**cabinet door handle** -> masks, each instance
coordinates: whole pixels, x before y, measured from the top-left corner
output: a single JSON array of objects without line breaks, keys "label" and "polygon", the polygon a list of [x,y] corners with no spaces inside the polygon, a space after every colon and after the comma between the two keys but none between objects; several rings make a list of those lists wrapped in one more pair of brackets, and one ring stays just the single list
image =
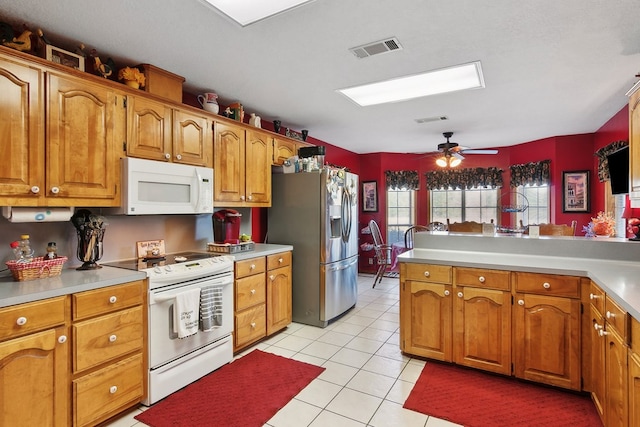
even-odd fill
[{"label": "cabinet door handle", "polygon": [[65,343],[67,340],[67,336],[65,335],[60,335],[62,336],[58,337],[58,342],[61,344]]},{"label": "cabinet door handle", "polygon": [[179,154],[177,154],[176,157],[177,160],[181,160],[182,158],[183,157]]},{"label": "cabinet door handle", "polygon": [[172,157],[171,156],[169,153],[165,153],[164,157],[166,157],[164,158],[168,160]]},{"label": "cabinet door handle", "polygon": [[594,329],[597,331],[604,328],[603,326],[598,324],[599,323],[595,323],[594,325]]},{"label": "cabinet door handle", "polygon": [[278,261],[280,263],[284,262],[283,261],[283,258],[279,258]]},{"label": "cabinet door handle", "polygon": [[34,194],[38,194],[40,192],[40,188],[37,186],[32,186],[31,188],[31,192]]},{"label": "cabinet door handle", "polygon": [[251,328],[255,328],[256,326],[256,324],[257,323],[253,322],[250,324]]},{"label": "cabinet door handle", "polygon": [[274,281],[275,277],[274,275],[270,275],[270,280],[273,281]]},{"label": "cabinet door handle", "polygon": [[51,188],[51,193],[54,194],[58,194],[60,191],[59,187],[58,187],[55,186]]},{"label": "cabinet door handle", "polygon": [[430,272],[429,271],[425,271],[424,274],[425,277],[429,277],[430,276]]},{"label": "cabinet door handle", "polygon": [[256,292],[256,290],[255,289],[251,289],[250,292],[253,296]]},{"label": "cabinet door handle", "polygon": [[245,200],[245,196],[243,194],[241,197],[240,195],[240,200],[243,201]]},{"label": "cabinet door handle", "polygon": [[27,322],[27,318],[25,317],[19,317],[16,322],[16,323],[18,326],[22,326],[26,324]]},{"label": "cabinet door handle", "polygon": [[445,290],[444,293],[445,296],[449,296],[450,295],[450,291],[449,290]]},{"label": "cabinet door handle", "polygon": [[116,341],[117,340],[117,336],[114,334],[109,336],[109,341],[112,343]]},{"label": "cabinet door handle", "polygon": [[250,267],[251,271],[252,270],[256,268],[256,265],[255,264],[251,264]]},{"label": "cabinet door handle", "polygon": [[110,296],[109,301],[112,305],[113,304],[117,302],[117,297],[115,296]]},{"label": "cabinet door handle", "polygon": [[458,292],[457,295],[460,299],[461,298],[463,297],[463,292]]},{"label": "cabinet door handle", "polygon": [[526,305],[525,304],[524,300],[520,299],[518,301],[518,305],[522,306]]},{"label": "cabinet door handle", "polygon": [[599,296],[595,294],[591,293],[590,294],[590,300],[594,300],[599,298]]},{"label": "cabinet door handle", "polygon": [[609,332],[604,330],[605,329],[600,329],[598,332],[601,337],[605,336],[609,334]]},{"label": "cabinet door handle", "polygon": [[615,316],[615,314],[609,311],[607,311],[606,314],[606,318],[609,319],[614,318]]},{"label": "cabinet door handle", "polygon": [[550,289],[551,286],[550,283],[546,282],[544,282],[542,286],[544,287],[542,288],[549,289]]},{"label": "cabinet door handle", "polygon": [[486,279],[485,278],[484,276],[479,276],[478,280],[479,280],[480,283],[484,283]]},{"label": "cabinet door handle", "polygon": [[111,386],[109,390],[111,394],[115,394],[117,392],[118,388],[118,387],[114,385],[115,386]]},{"label": "cabinet door handle", "polygon": [[252,199],[252,195],[249,195],[248,198],[249,201],[253,200]]}]

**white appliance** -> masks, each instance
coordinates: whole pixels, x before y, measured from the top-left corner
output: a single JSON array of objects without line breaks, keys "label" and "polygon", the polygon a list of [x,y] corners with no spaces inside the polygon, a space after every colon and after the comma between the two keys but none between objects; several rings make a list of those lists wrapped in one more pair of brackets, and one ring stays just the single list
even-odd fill
[{"label": "white appliance", "polygon": [[[233,308],[234,257],[226,255],[222,256],[214,256],[206,253],[191,252],[169,255],[160,260],[128,260],[102,264],[110,266],[147,272],[149,285],[148,298],[148,373],[147,377],[148,395],[143,404],[149,406],[207,374],[230,362],[233,358],[233,347],[232,336],[234,319]],[[217,325],[205,332],[200,328],[196,334],[182,339],[174,332],[173,313],[175,298],[177,294],[194,288],[215,289],[222,296],[215,301],[217,315]]]},{"label": "white appliance", "polygon": [[121,160],[122,186],[122,200],[121,207],[114,210],[109,210],[110,213],[132,215],[185,214],[213,213],[213,169],[187,165],[126,157]]},{"label": "white appliance", "polygon": [[358,176],[340,169],[325,168],[321,171],[300,173],[276,174],[272,175],[272,204],[268,212],[268,234],[270,243],[290,244],[295,247],[292,269],[292,321],[325,328],[330,321],[341,315],[357,303],[358,243]]}]

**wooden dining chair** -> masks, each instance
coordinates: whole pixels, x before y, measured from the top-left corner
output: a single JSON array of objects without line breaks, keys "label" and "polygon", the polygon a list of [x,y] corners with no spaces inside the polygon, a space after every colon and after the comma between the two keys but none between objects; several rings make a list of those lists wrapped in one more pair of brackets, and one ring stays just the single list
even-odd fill
[{"label": "wooden dining chair", "polygon": [[375,288],[376,283],[380,283],[386,271],[391,265],[391,258],[392,246],[385,244],[377,222],[374,220],[370,220],[369,224],[369,228],[372,236],[376,258],[378,268],[374,280],[372,288]]},{"label": "wooden dining chair", "polygon": [[[447,217],[447,228],[449,232],[456,232],[479,233],[483,232],[483,223],[479,223],[474,221],[466,221],[458,223],[451,223]],[[495,221],[492,219],[491,224]]]},{"label": "wooden dining chair", "polygon": [[[531,224],[539,226],[539,235],[544,236],[575,236],[577,221],[573,220],[570,225],[562,224],[549,224],[551,223]],[[528,234],[529,226],[525,229],[524,234]]]},{"label": "wooden dining chair", "polygon": [[405,248],[409,249],[413,249],[414,245],[414,233],[424,231],[430,231],[428,226],[419,225],[415,225],[410,227],[405,231],[404,236],[404,242]]}]

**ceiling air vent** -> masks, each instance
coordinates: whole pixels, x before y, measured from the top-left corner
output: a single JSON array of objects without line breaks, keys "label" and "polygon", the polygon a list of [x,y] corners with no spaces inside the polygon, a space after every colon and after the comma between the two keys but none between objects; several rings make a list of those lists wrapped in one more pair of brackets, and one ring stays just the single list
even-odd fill
[{"label": "ceiling air vent", "polygon": [[354,54],[354,55],[360,59],[379,54],[403,49],[399,42],[396,38],[391,38],[383,40],[374,42],[364,45],[348,49]]},{"label": "ceiling air vent", "polygon": [[439,121],[448,120],[448,117],[446,116],[435,116],[433,117],[429,117],[416,119],[414,120],[418,123],[425,123]]}]

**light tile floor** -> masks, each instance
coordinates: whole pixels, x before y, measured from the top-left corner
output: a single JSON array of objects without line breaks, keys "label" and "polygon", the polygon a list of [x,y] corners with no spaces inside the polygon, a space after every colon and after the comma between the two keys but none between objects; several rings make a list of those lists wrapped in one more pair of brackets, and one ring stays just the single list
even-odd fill
[{"label": "light tile floor", "polygon": [[[399,282],[397,278],[386,278],[372,290],[373,275],[360,275],[358,279],[358,301],[356,306],[339,319],[325,328],[321,328],[294,323],[281,333],[246,350],[239,357],[256,348],[268,352],[325,367],[325,371],[268,421],[265,427],[325,427],[399,426],[406,427],[454,427],[459,425],[401,408],[421,373],[425,361],[404,356],[399,350]],[[133,417],[146,407],[141,407],[133,410],[103,427],[145,427],[143,423],[137,422]]]}]

